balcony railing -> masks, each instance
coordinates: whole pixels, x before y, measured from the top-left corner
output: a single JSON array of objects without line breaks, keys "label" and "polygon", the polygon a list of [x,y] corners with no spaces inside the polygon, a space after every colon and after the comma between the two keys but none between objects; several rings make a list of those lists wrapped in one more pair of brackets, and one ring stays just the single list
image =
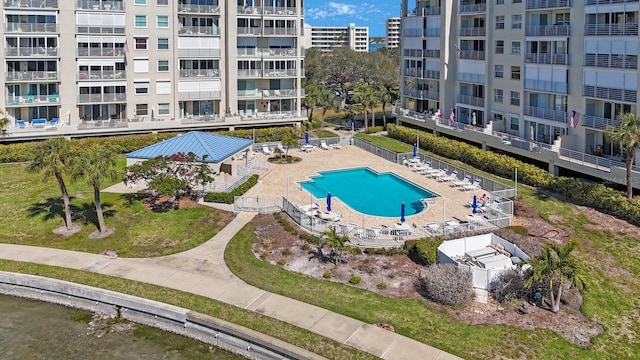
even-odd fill
[{"label": "balcony railing", "polygon": [[426,16],[439,15],[441,14],[441,7],[437,7],[433,7],[417,8],[410,11],[407,14],[408,17],[413,17],[417,16],[422,17]]},{"label": "balcony railing", "polygon": [[457,76],[457,80],[460,81],[464,82],[475,83],[484,84],[485,82],[485,75],[483,74],[466,73],[462,72],[458,72]]},{"label": "balcony railing", "polygon": [[261,98],[262,96],[261,92],[257,89],[249,89],[247,90],[238,90],[237,93],[238,97],[249,98]]},{"label": "balcony railing", "polygon": [[[237,56],[240,57],[293,57],[297,56],[296,48],[253,48],[237,48]],[[301,52],[304,54],[304,51]]]},{"label": "balcony railing", "polygon": [[263,73],[263,77],[267,78],[282,77],[293,77],[297,76],[297,69],[264,69]]},{"label": "balcony railing", "polygon": [[215,78],[220,77],[219,69],[180,69],[179,74],[180,78],[184,78],[201,77]]},{"label": "balcony railing", "polygon": [[566,123],[567,121],[567,112],[565,111],[544,108],[538,107],[529,106],[525,106],[523,110],[524,110],[524,115],[530,116],[538,118],[544,119]]},{"label": "balcony railing", "polygon": [[9,95],[6,100],[8,106],[19,106],[25,104],[54,104],[59,103],[59,96],[55,94],[50,95],[35,95],[17,96],[13,96]]},{"label": "balcony railing", "polygon": [[525,35],[528,36],[569,36],[570,32],[570,27],[567,23],[562,25],[545,25],[527,26],[525,30]]},{"label": "balcony railing", "polygon": [[219,36],[219,27],[208,26],[186,25],[181,25],[178,31],[178,34],[183,35],[208,35]]},{"label": "balcony railing", "polygon": [[254,35],[258,36],[262,35],[262,28],[260,27],[238,27],[237,30],[237,34],[240,35]]},{"label": "balcony railing", "polygon": [[585,0],[585,5],[605,5],[623,3],[636,3],[640,1],[640,0]]},{"label": "balcony railing", "polygon": [[58,24],[44,23],[5,23],[5,32],[10,33],[22,32],[27,33],[58,33]]},{"label": "balcony railing", "polygon": [[486,28],[484,27],[461,27],[459,31],[459,36],[486,36]]},{"label": "balcony railing", "polygon": [[90,47],[77,47],[77,56],[80,57],[124,57],[124,48],[112,48]]},{"label": "balcony railing", "polygon": [[94,71],[79,71],[77,74],[77,80],[82,81],[89,80],[87,81],[96,80],[117,80],[126,79],[126,72],[122,70],[106,70],[98,71],[92,70]]},{"label": "balcony railing", "polygon": [[178,48],[178,57],[221,57],[221,50],[214,48]]},{"label": "balcony railing", "polygon": [[59,80],[60,76],[58,71],[28,71],[20,72],[17,71],[13,72],[6,72],[5,77],[6,81],[55,81]]},{"label": "balcony railing", "polygon": [[121,12],[125,12],[125,1],[109,0],[77,0],[76,4],[76,8],[86,10],[102,11]]},{"label": "balcony railing", "polygon": [[419,99],[423,99],[439,100],[440,98],[440,93],[436,91],[432,91],[420,89],[413,88],[411,89],[405,89],[402,94],[408,97]]},{"label": "balcony railing", "polygon": [[560,8],[564,8],[571,7],[571,0],[527,0],[526,5],[526,9],[543,9]]},{"label": "balcony railing", "polygon": [[78,130],[90,130],[94,129],[115,128],[129,128],[129,122],[136,122],[140,120],[137,120],[143,118],[131,119],[111,119],[104,117],[106,118],[101,118],[82,120],[80,124],[77,125]]},{"label": "balcony railing", "polygon": [[280,16],[295,16],[297,8],[293,7],[283,7],[267,6],[263,7],[257,6],[238,6],[237,11],[239,15],[257,15]]},{"label": "balcony railing", "polygon": [[440,71],[436,70],[425,70],[424,73],[424,78],[431,79],[440,79]]},{"label": "balcony railing", "polygon": [[585,53],[584,64],[585,66],[604,67],[609,68],[638,69],[638,55],[607,54],[601,54],[587,53],[586,55]]},{"label": "balcony railing", "polygon": [[627,24],[586,24],[584,28],[584,35],[587,36],[638,36],[638,23],[629,23]]},{"label": "balcony railing", "polygon": [[294,36],[298,33],[296,28],[281,28],[265,27],[263,31],[264,36],[265,35],[284,36]]},{"label": "balcony railing", "polygon": [[125,26],[98,26],[84,25],[80,25],[76,27],[76,32],[80,34],[125,34]]},{"label": "balcony railing", "polygon": [[568,84],[565,82],[559,82],[544,80],[525,79],[524,88],[528,90],[533,90],[547,92],[567,94],[568,92]]},{"label": "balcony railing", "polygon": [[482,3],[480,4],[460,4],[459,9],[459,14],[483,13],[487,12],[486,11],[486,3]]},{"label": "balcony railing", "polygon": [[629,102],[633,103],[637,102],[637,90],[630,90],[610,88],[593,86],[589,86],[585,85],[583,88],[583,96],[585,96],[602,99]]},{"label": "balcony railing", "polygon": [[269,98],[288,97],[295,97],[298,90],[294,89],[275,89],[273,90],[261,90],[262,96],[264,98]]},{"label": "balcony railing", "polygon": [[426,29],[418,28],[411,29],[407,28],[406,27],[403,31],[403,35],[406,37],[439,37],[441,32],[441,28],[424,28]]},{"label": "balcony railing", "polygon": [[5,57],[16,56],[43,56],[58,57],[58,47],[7,47],[5,50]]},{"label": "balcony railing", "polygon": [[[564,148],[560,148],[559,153],[560,157],[568,159],[568,161],[580,164],[584,166],[593,167],[599,170],[610,171],[612,167],[626,168],[626,164],[624,162],[618,161],[603,157],[576,151]],[[639,171],[640,167],[634,166],[632,170],[635,171]]]},{"label": "balcony railing", "polygon": [[216,90],[214,91],[178,91],[178,100],[200,100],[221,99],[221,90]]},{"label": "balcony railing", "polygon": [[260,78],[264,75],[261,69],[239,69],[237,72],[237,76],[240,78]]},{"label": "balcony railing", "polygon": [[209,5],[187,4],[178,4],[178,13],[186,13],[209,14],[220,14],[220,8],[217,4],[213,5]]},{"label": "balcony railing", "polygon": [[619,127],[619,119],[610,119],[584,114],[580,121],[580,125],[586,127],[594,129],[603,130],[607,130],[608,127]]},{"label": "balcony railing", "polygon": [[460,103],[474,106],[483,107],[485,106],[485,98],[471,96],[469,95],[465,95],[459,94],[457,97],[457,102]]},{"label": "balcony railing", "polygon": [[525,57],[525,63],[542,64],[550,64],[565,65],[569,65],[569,59],[568,55],[564,54],[552,54],[532,53],[528,53]]},{"label": "balcony railing", "polygon": [[47,8],[52,9],[50,8],[57,9],[58,7],[58,0],[4,0],[4,8]]},{"label": "balcony railing", "polygon": [[458,58],[460,59],[475,60],[485,60],[485,51],[467,50],[460,50],[462,51],[458,51]]},{"label": "balcony railing", "polygon": [[126,93],[99,93],[97,94],[80,94],[78,97],[78,103],[83,104],[99,103],[103,103],[126,102],[126,97],[127,97]]}]

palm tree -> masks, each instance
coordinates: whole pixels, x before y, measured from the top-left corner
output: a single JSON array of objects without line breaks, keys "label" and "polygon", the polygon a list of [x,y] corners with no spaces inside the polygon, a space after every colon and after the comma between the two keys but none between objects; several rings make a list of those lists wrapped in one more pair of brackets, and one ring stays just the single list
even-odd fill
[{"label": "palm tree", "polygon": [[359,88],[355,95],[355,99],[354,100],[362,105],[364,109],[364,119],[365,131],[368,130],[368,121],[367,110],[371,105],[376,103],[376,96],[374,90],[369,86],[366,85]]},{"label": "palm tree", "polygon": [[632,170],[635,154],[640,148],[640,117],[630,113],[622,113],[618,115],[619,122],[619,126],[611,126],[607,128],[606,137],[613,143],[620,143],[624,151],[626,167],[627,197],[631,201],[633,196],[632,175]]},{"label": "palm tree", "polygon": [[349,238],[345,235],[341,235],[337,234],[335,227],[331,227],[330,229],[325,231],[324,234],[328,240],[328,244],[329,248],[333,250],[337,256],[336,262],[340,261],[343,251],[348,247],[347,243],[349,242]]},{"label": "palm tree", "polygon": [[101,234],[105,234],[107,229],[104,220],[101,201],[100,191],[103,183],[103,179],[107,178],[114,180],[118,179],[120,173],[114,168],[116,164],[117,160],[116,154],[112,151],[97,147],[93,147],[85,151],[74,160],[72,170],[72,174],[74,178],[84,178],[88,185],[92,186],[94,195],[94,201],[98,223],[98,229]]},{"label": "palm tree", "polygon": [[538,257],[525,260],[518,265],[520,269],[526,264],[532,267],[526,274],[525,285],[530,288],[536,283],[546,283],[548,294],[551,304],[551,311],[555,313],[559,312],[560,302],[565,284],[574,285],[581,289],[585,288],[585,283],[579,274],[579,268],[574,257],[570,254],[578,244],[574,241],[571,241],[564,246],[560,246],[556,244],[544,244],[542,254]]},{"label": "palm tree", "polygon": [[72,230],[74,226],[70,209],[70,199],[63,176],[69,169],[69,164],[73,157],[71,149],[71,142],[63,138],[51,138],[38,144],[33,151],[33,157],[28,169],[31,172],[42,172],[45,180],[51,176],[55,177],[60,189],[62,197],[65,215],[65,225],[67,230]]},{"label": "palm tree", "polygon": [[332,90],[326,87],[321,87],[319,92],[317,95],[317,104],[322,108],[321,119],[321,128],[325,127],[324,126],[324,122],[326,113],[329,109],[335,109],[339,106],[339,102],[337,101],[335,96]]},{"label": "palm tree", "polygon": [[285,148],[285,156],[284,154],[285,159],[287,158],[290,147],[298,145],[298,141],[295,139],[290,135],[284,135],[281,140],[282,144]]},{"label": "palm tree", "polygon": [[304,104],[307,109],[307,113],[308,121],[310,122],[312,121],[313,113],[314,109],[318,102],[318,98],[320,93],[323,88],[320,84],[314,83],[308,83],[304,86],[305,92],[305,104]]}]

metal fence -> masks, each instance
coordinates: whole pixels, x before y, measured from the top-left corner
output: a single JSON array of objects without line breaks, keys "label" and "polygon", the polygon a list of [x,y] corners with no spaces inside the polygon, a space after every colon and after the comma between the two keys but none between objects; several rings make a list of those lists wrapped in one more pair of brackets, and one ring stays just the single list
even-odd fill
[{"label": "metal fence", "polygon": [[246,211],[246,212],[269,213],[274,213],[282,211],[284,198],[279,196],[274,197],[254,196],[234,196],[233,211],[235,212]]}]

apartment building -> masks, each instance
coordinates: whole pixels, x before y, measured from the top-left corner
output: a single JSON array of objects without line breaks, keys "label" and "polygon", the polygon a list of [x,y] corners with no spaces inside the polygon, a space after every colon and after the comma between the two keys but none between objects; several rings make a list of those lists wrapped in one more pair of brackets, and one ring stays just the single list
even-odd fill
[{"label": "apartment building", "polygon": [[[617,125],[616,115],[623,111],[638,114],[638,24],[640,5],[639,0],[455,0],[420,0],[411,2],[404,0],[402,4],[401,99],[397,108],[399,122],[470,142],[486,149],[500,151],[547,163],[550,171],[556,174],[575,172],[622,184],[626,182],[622,151],[619,144],[609,142],[605,135],[607,127]],[[640,176],[640,167],[633,168]],[[633,185],[640,188],[640,179]]]},{"label": "apartment building", "polygon": [[192,129],[248,127],[297,123],[305,118],[301,110],[304,49],[302,38],[303,0],[3,0],[4,25],[0,30],[4,45],[0,50],[0,56],[5,68],[4,83],[0,90],[0,104],[10,121],[9,129],[0,141],[43,138],[49,136],[82,136],[101,134]]},{"label": "apartment building", "polygon": [[401,17],[391,17],[386,19],[386,48],[397,48],[399,45],[400,39]]},{"label": "apartment building", "polygon": [[311,46],[319,48],[324,52],[330,52],[332,48],[346,46],[357,52],[369,52],[369,27],[357,27],[353,22],[346,27],[323,27],[311,26],[311,31],[310,35],[311,39]]}]

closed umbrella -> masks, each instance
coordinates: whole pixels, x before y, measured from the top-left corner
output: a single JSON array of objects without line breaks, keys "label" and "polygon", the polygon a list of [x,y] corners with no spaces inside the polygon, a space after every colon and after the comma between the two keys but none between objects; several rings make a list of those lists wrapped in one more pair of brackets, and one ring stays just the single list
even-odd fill
[{"label": "closed umbrella", "polygon": [[308,144],[309,142],[309,134],[307,131],[305,134],[305,144]]},{"label": "closed umbrella", "polygon": [[400,220],[402,224],[403,223],[406,221],[405,216],[405,204],[404,201],[401,205],[401,216]]},{"label": "closed umbrella", "polygon": [[414,144],[413,147],[413,156],[414,158],[417,157],[417,144]]},{"label": "closed umbrella", "polygon": [[332,196],[329,192],[326,199],[327,205],[327,211],[330,212],[332,211],[331,206],[331,200]]},{"label": "closed umbrella", "polygon": [[205,114],[208,114],[209,110],[209,106],[208,102],[205,102],[204,109]]},{"label": "closed umbrella", "polygon": [[475,195],[473,196],[472,207],[472,213],[475,214],[477,213],[477,196]]},{"label": "closed umbrella", "polygon": [[476,126],[477,122],[476,113],[475,111],[473,112],[472,113],[472,125],[475,126]]}]

